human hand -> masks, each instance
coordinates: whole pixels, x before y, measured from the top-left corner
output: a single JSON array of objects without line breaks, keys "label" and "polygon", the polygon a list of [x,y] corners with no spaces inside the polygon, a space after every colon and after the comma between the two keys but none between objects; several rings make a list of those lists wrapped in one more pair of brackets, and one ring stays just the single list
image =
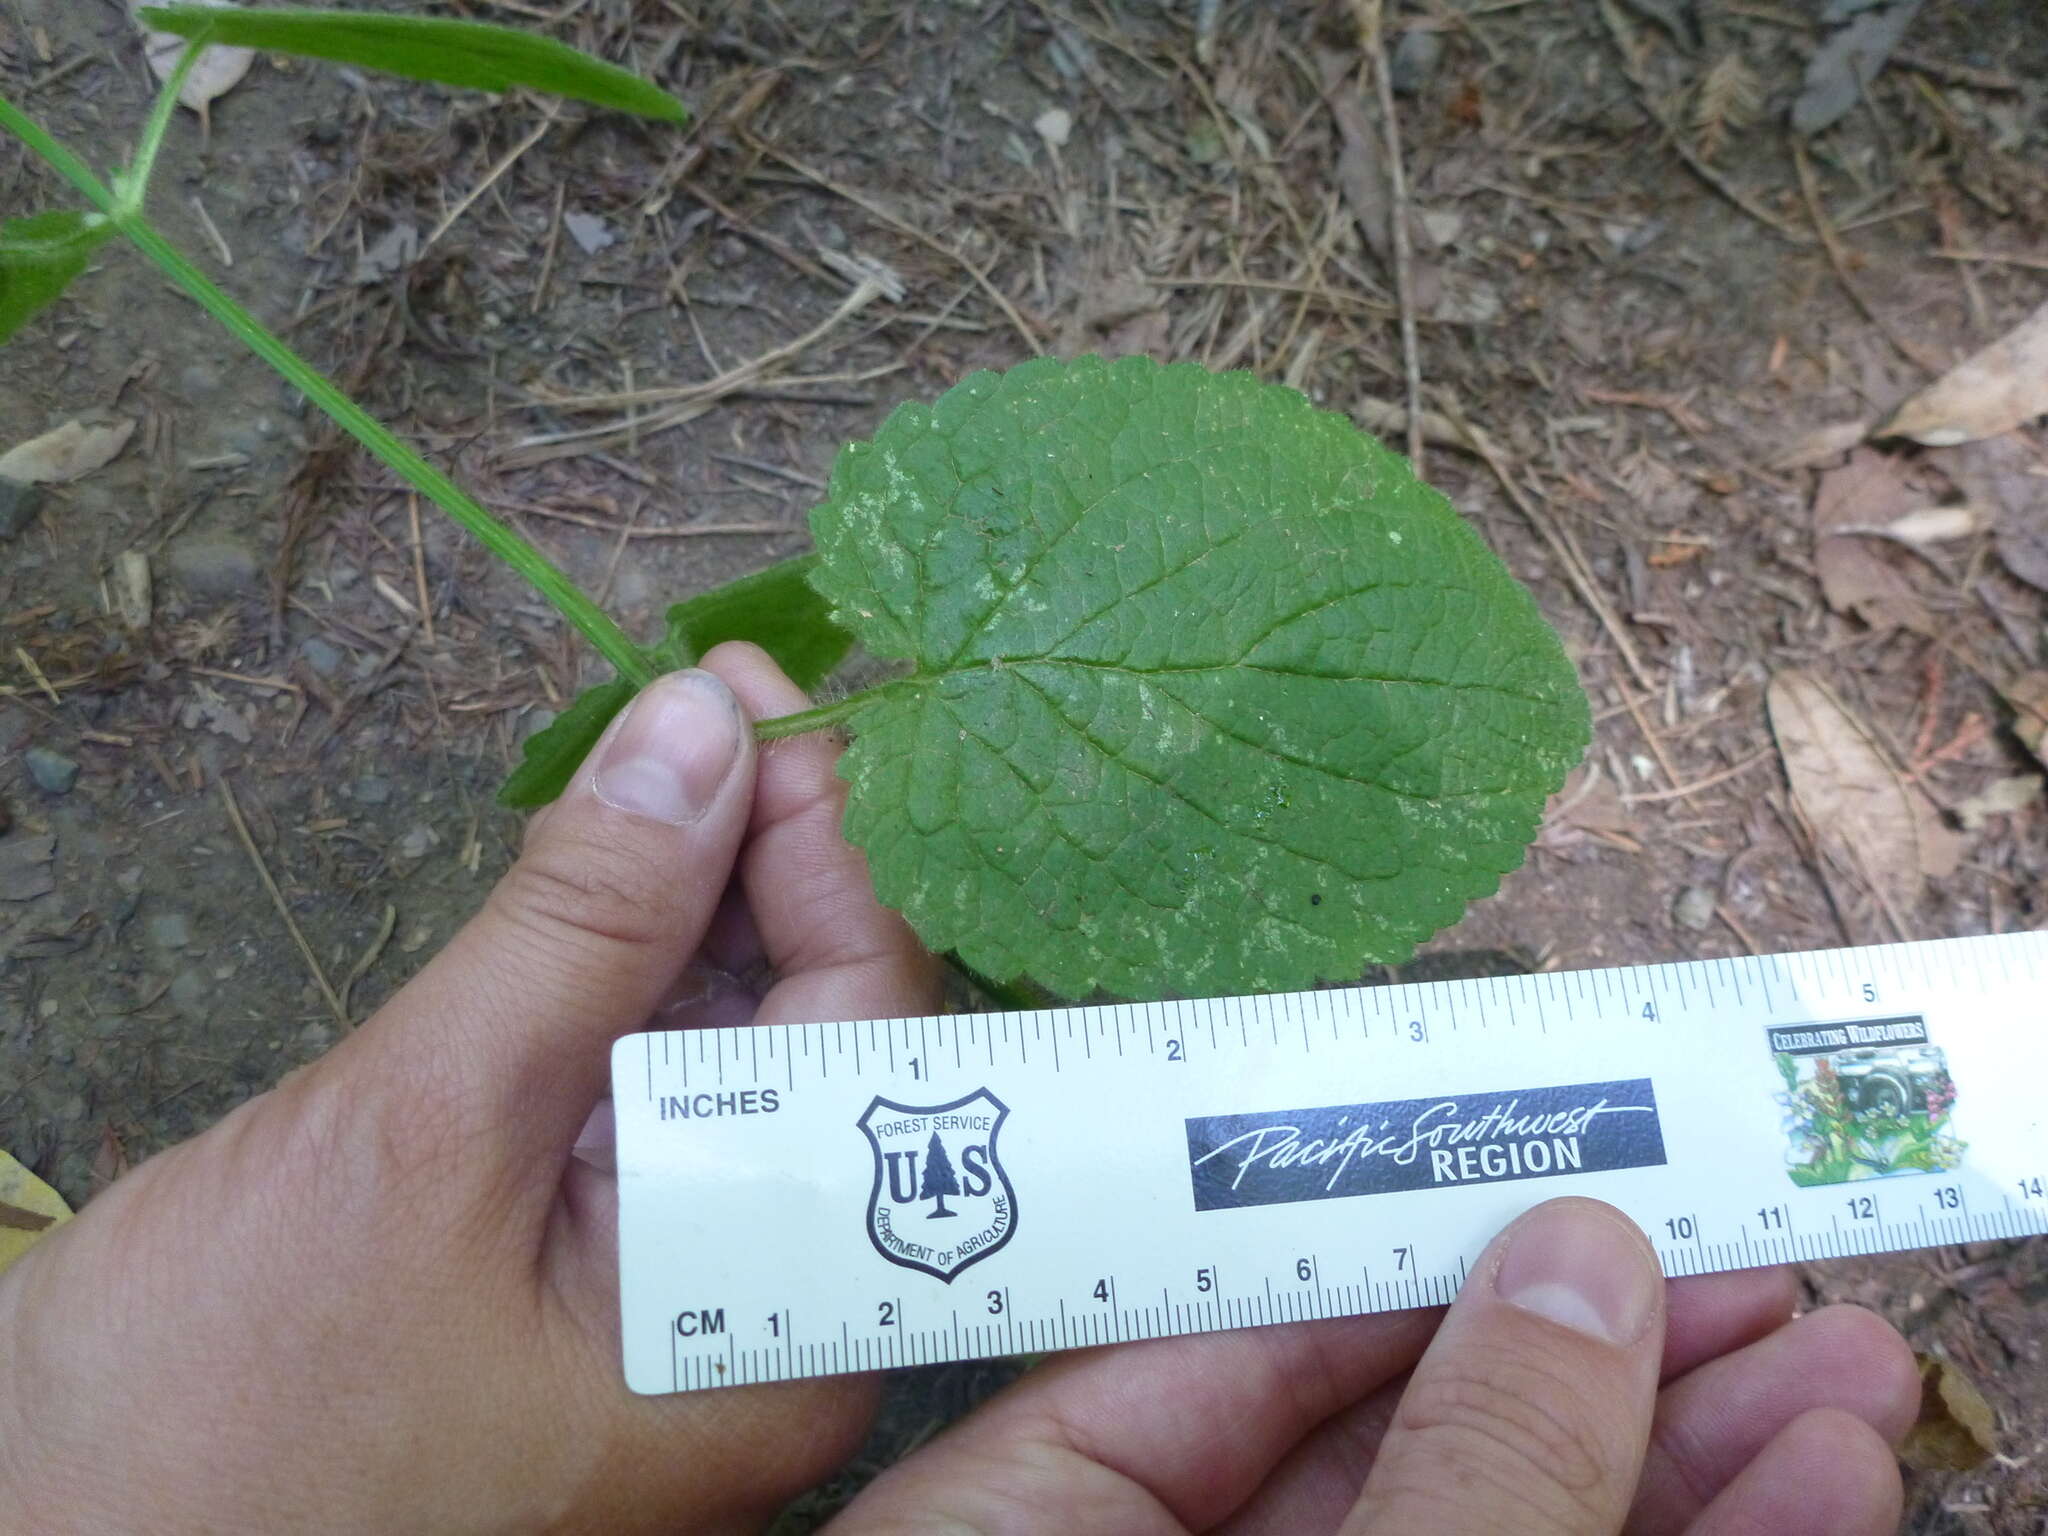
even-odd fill
[{"label": "human hand", "polygon": [[1578,1199],[1552,1201],[1523,1216],[1486,1250],[1448,1312],[1413,1312],[1164,1340],[1068,1355],[1046,1364],[872,1484],[831,1528],[831,1535],[1050,1536],[1055,1533],[1401,1536],[1600,1536],[1623,1530],[1637,1536],[1885,1536],[1896,1529],[1902,1495],[1890,1447],[1913,1421],[1920,1389],[1905,1342],[1872,1312],[1835,1306],[1789,1321],[1795,1292],[1789,1271],[1749,1271],[1664,1283],[1645,1237],[1611,1206]]},{"label": "human hand", "polygon": [[37,1532],[600,1530],[753,1528],[852,1452],[873,1412],[872,1380],[836,1380],[653,1400],[628,1394],[618,1360],[615,1183],[571,1152],[605,1086],[610,1040],[648,1023],[700,1022],[676,991],[693,953],[728,973],[765,961],[778,978],[753,1015],[761,1024],[913,1015],[937,1008],[936,970],[901,920],[876,904],[862,860],[842,841],[833,745],[820,737],[793,739],[758,757],[739,706],[762,718],[808,703],[758,649],[724,645],[704,665],[645,692],[594,753],[590,770],[532,827],[524,854],[474,921],[379,1013],[322,1059],[196,1138],[133,1170],[0,1278],[0,1524]]}]

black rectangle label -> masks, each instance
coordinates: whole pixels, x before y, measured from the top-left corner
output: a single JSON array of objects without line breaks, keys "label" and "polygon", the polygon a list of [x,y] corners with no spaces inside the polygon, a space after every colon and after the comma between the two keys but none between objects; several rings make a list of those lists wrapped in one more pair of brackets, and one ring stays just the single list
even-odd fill
[{"label": "black rectangle label", "polygon": [[1884,1019],[1808,1024],[1774,1027],[1767,1030],[1770,1048],[1775,1053],[1797,1056],[1825,1054],[1852,1048],[1928,1044],[1929,1038],[1924,1018],[1916,1015]]},{"label": "black rectangle label", "polygon": [[1355,1196],[1468,1183],[1488,1183],[1663,1164],[1666,1160],[1652,1082],[1636,1079],[1340,1106],[1192,1118],[1185,1121],[1196,1210],[1213,1210]]}]

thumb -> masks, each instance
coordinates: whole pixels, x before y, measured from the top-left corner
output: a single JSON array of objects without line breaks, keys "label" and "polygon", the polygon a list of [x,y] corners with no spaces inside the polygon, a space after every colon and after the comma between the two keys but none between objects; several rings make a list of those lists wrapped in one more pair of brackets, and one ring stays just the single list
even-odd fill
[{"label": "thumb", "polygon": [[1511,1531],[1539,1536],[1601,1536],[1621,1530],[1640,1473],[1655,1404],[1664,1329],[1663,1281],[1650,1243],[1628,1218],[1601,1202],[1575,1198],[1551,1201],[1520,1218],[1490,1246],[1467,1280],[1402,1397],[1359,1501],[1342,1529],[1344,1536],[1383,1536],[1422,1530],[1449,1536]]},{"label": "thumb", "polygon": [[558,1168],[606,1083],[610,1041],[642,1025],[665,999],[699,944],[729,881],[752,806],[756,750],[743,711],[725,682],[708,671],[688,670],[661,678],[640,693],[608,730],[562,797],[531,828],[525,849],[482,910],[419,975],[321,1065],[346,1081],[356,1097],[403,1120],[433,1118],[440,1147],[461,1146],[468,1165],[515,1182],[531,1162]]}]

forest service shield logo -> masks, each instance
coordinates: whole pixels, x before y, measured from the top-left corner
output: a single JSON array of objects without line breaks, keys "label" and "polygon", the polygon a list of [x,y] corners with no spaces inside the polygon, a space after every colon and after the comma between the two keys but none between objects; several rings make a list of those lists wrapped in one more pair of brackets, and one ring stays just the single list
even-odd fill
[{"label": "forest service shield logo", "polygon": [[876,1097],[858,1121],[874,1155],[874,1179],[867,1212],[867,1232],[877,1251],[890,1262],[949,1281],[962,1270],[1004,1246],[1016,1231],[1016,1197],[999,1157],[997,1139],[1009,1109],[984,1088],[938,1106],[914,1106]]}]

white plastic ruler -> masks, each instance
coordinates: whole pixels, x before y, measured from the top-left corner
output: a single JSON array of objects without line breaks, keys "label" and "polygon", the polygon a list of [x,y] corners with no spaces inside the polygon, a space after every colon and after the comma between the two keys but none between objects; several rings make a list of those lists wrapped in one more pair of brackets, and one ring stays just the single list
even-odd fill
[{"label": "white plastic ruler", "polygon": [[2044,1233],[2048,1219],[2048,934],[2023,934],[1778,956],[1149,1005],[635,1035],[615,1047],[624,1369],[635,1391],[661,1393],[1132,1340],[1448,1302],[1483,1245],[1522,1209],[1566,1192],[1612,1201],[1651,1234],[1669,1275]]}]

